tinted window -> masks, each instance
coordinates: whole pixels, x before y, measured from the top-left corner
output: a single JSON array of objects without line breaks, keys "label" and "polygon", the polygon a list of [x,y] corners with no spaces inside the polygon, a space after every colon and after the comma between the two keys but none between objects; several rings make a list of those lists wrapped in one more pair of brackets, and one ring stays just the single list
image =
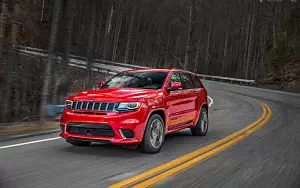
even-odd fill
[{"label": "tinted window", "polygon": [[193,89],[193,81],[190,75],[185,73],[180,74],[182,75],[183,89]]},{"label": "tinted window", "polygon": [[198,78],[199,77],[197,77],[193,75],[192,75],[194,86],[194,88],[202,88],[201,84]]},{"label": "tinted window", "polygon": [[153,89],[159,89],[161,88],[168,73],[166,72],[124,72],[114,77],[103,86],[102,88],[134,88]]},{"label": "tinted window", "polygon": [[180,74],[178,73],[173,73],[171,76],[168,84],[168,88],[172,87],[171,86],[171,83],[174,82],[178,82],[183,83],[181,81]]}]

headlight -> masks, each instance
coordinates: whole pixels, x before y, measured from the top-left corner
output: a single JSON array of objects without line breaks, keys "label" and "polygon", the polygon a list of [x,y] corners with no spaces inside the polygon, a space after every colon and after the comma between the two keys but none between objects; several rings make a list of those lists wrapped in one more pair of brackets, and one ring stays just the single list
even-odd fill
[{"label": "headlight", "polygon": [[66,109],[71,109],[72,107],[73,101],[69,100],[66,100],[65,105]]},{"label": "headlight", "polygon": [[116,110],[119,111],[125,112],[129,111],[133,111],[139,109],[141,105],[141,103],[139,102],[128,102],[124,103],[119,103],[119,104]]}]

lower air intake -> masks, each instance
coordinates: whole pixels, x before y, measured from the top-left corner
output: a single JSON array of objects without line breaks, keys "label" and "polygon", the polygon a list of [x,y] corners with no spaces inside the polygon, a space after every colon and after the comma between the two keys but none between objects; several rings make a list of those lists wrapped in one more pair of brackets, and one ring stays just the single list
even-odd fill
[{"label": "lower air intake", "polygon": [[121,129],[120,131],[122,136],[127,139],[130,138],[134,138],[135,136],[134,137],[134,132],[132,130],[128,129]]}]

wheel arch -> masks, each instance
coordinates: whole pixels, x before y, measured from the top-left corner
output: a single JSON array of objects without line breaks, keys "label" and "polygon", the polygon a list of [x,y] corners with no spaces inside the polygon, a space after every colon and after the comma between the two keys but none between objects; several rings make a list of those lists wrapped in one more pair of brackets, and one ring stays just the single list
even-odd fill
[{"label": "wheel arch", "polygon": [[[202,109],[205,108],[206,110],[208,112],[208,107],[210,106],[206,103],[203,103],[200,108],[197,114],[196,119],[193,126],[191,126],[191,128],[196,126],[196,123],[199,121],[200,115]],[[207,112],[207,115],[208,115],[208,114]]]},{"label": "wheel arch", "polygon": [[161,108],[155,108],[157,109],[153,109],[149,112],[147,117],[144,131],[143,136],[144,137],[145,132],[147,125],[147,124],[149,120],[152,115],[156,114],[160,115],[164,122],[164,126],[165,132],[166,134],[167,124],[167,115],[165,109]]},{"label": "wheel arch", "polygon": [[166,118],[166,114],[164,110],[162,109],[155,109],[157,110],[153,110],[150,114],[148,118],[149,121],[149,119],[152,115],[156,114],[160,115],[164,122],[164,126],[166,126],[166,121],[167,123]]}]

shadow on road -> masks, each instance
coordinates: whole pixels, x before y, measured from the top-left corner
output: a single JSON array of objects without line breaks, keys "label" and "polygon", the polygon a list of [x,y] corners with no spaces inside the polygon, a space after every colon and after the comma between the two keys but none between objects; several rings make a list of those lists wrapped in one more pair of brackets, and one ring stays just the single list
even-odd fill
[{"label": "shadow on road", "polygon": [[[147,156],[150,154],[145,154],[140,152],[137,147],[131,146],[129,147],[116,145],[106,144],[101,144],[93,143],[89,146],[85,147],[77,147],[69,145],[66,142],[66,147],[61,148],[62,152],[64,152],[85,155],[92,155],[112,157],[118,157],[118,159],[121,155],[123,158],[128,158],[135,157],[138,155],[142,155],[140,156],[147,155]],[[169,134],[165,137],[165,140],[164,145],[161,151],[162,152],[166,152],[168,153],[181,148],[185,147],[185,145],[189,143],[200,142],[205,138],[203,137],[196,137],[191,135],[190,131],[187,129],[182,131]]]}]

